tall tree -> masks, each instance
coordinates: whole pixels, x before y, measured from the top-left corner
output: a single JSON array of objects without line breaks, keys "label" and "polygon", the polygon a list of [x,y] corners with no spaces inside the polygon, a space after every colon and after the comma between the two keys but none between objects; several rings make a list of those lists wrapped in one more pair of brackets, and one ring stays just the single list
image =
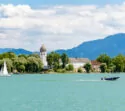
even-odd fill
[{"label": "tall tree", "polygon": [[47,55],[47,59],[48,65],[50,68],[53,68],[53,54],[51,53]]},{"label": "tall tree", "polygon": [[51,52],[51,53],[47,55],[47,61],[50,68],[58,69],[60,66],[60,55],[59,54],[55,52]]},{"label": "tall tree", "polygon": [[86,63],[84,66],[85,69],[88,74],[90,72],[92,67],[90,63]]},{"label": "tall tree", "polygon": [[100,66],[101,72],[104,73],[106,72],[107,68],[107,67],[106,63],[102,63]]},{"label": "tall tree", "polygon": [[68,64],[69,60],[68,55],[67,57],[66,53],[63,53],[61,56],[62,64],[62,68],[65,68],[66,64]]}]

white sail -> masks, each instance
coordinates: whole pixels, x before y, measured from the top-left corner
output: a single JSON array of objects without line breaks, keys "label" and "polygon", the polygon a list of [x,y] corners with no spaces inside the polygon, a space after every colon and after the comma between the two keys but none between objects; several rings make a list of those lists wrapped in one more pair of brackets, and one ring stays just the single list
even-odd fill
[{"label": "white sail", "polygon": [[8,75],[7,66],[6,67],[6,62],[4,60],[4,64],[3,73],[4,75]]},{"label": "white sail", "polygon": [[6,62],[4,60],[4,65],[2,69],[1,67],[0,76],[11,76],[8,74]]}]

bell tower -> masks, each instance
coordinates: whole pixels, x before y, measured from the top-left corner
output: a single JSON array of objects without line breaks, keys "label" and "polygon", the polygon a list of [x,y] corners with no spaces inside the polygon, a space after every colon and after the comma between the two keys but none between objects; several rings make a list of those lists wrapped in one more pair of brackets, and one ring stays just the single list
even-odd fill
[{"label": "bell tower", "polygon": [[48,68],[47,65],[48,65],[47,62],[47,51],[44,45],[42,45],[40,49],[40,57],[42,61],[44,67],[42,68],[47,69]]}]

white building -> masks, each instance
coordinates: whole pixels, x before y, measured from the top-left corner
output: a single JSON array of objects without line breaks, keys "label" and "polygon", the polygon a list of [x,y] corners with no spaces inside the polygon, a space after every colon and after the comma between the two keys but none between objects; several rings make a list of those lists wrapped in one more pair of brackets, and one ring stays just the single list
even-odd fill
[{"label": "white building", "polygon": [[70,63],[74,66],[75,69],[77,69],[81,67],[82,69],[86,63],[91,63],[91,61],[87,58],[69,58]]},{"label": "white building", "polygon": [[47,59],[47,51],[44,45],[42,45],[40,49],[40,57],[42,61],[44,67],[42,68],[47,69],[48,68]]}]

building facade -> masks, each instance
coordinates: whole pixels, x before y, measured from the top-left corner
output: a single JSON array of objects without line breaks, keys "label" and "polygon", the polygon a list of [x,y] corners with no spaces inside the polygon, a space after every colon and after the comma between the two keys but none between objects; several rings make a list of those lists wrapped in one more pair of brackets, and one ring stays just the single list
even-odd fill
[{"label": "building facade", "polygon": [[95,60],[92,60],[91,63],[93,72],[101,72],[100,67],[101,63]]},{"label": "building facade", "polygon": [[74,71],[77,72],[78,68],[82,68],[83,72],[85,72],[84,66],[86,63],[90,63],[91,65],[91,61],[87,58],[69,58],[70,64],[72,64],[74,68]]}]

